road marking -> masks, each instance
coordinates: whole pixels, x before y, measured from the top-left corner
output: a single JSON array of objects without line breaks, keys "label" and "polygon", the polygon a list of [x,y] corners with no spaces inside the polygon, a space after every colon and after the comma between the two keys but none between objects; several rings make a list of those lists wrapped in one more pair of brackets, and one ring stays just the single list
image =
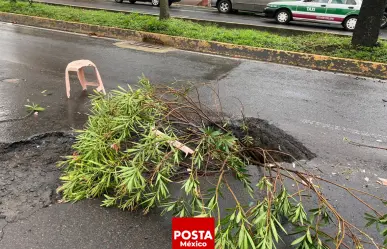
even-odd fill
[{"label": "road marking", "polygon": [[301,120],[302,123],[312,125],[316,127],[320,127],[326,129],[334,131],[341,131],[357,135],[375,138],[378,139],[383,138],[385,142],[387,140],[387,136],[382,135],[378,134],[361,131],[355,129],[339,126],[330,124],[322,123],[321,122],[304,119]]},{"label": "road marking", "polygon": [[8,78],[0,80],[0,82],[9,83],[16,84],[20,82],[20,79],[12,78]]}]

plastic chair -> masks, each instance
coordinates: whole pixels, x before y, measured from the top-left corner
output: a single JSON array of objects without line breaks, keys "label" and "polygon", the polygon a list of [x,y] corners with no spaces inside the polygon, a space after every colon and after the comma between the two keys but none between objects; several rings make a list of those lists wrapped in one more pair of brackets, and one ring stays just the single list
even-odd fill
[{"label": "plastic chair", "polygon": [[[101,77],[97,68],[95,64],[89,60],[77,60],[72,62],[67,65],[65,73],[66,89],[67,97],[70,98],[70,87],[69,72],[72,71],[76,71],[81,85],[83,90],[87,90],[87,86],[97,86],[96,90],[100,92],[101,91],[105,94],[106,94]],[[84,68],[87,67],[93,67],[96,75],[97,83],[93,82],[88,82],[85,77],[84,72]]]}]

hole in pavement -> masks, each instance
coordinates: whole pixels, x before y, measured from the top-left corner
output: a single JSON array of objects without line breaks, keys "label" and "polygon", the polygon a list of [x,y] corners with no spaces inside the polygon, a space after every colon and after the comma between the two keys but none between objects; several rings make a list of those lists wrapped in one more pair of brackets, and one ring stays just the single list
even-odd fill
[{"label": "hole in pavement", "polygon": [[[292,136],[277,127],[262,119],[249,117],[244,120],[236,120],[231,123],[231,129],[236,137],[241,140],[247,135],[252,137],[254,146],[273,151],[279,151],[282,153],[276,153],[274,152],[270,153],[271,157],[277,162],[292,162],[295,160],[310,160],[317,156],[307,148],[300,142]],[[264,157],[256,154],[256,158],[261,162],[264,162]],[[247,127],[247,132],[242,129],[243,125]]]},{"label": "hole in pavement", "polygon": [[[27,216],[38,209],[48,206],[57,201],[60,197],[55,190],[60,184],[59,177],[62,171],[56,166],[56,162],[60,160],[62,156],[70,155],[73,152],[71,147],[75,140],[72,134],[60,132],[56,132],[37,135],[29,139],[12,143],[0,143],[0,219],[4,219],[8,222],[13,222]],[[253,118],[246,118],[244,123],[248,128],[248,134],[253,137],[255,145],[265,149],[276,150],[280,149],[283,152],[288,153],[298,160],[313,158],[315,155],[294,138],[278,128],[264,120]],[[239,139],[245,136],[245,131],[240,127],[243,123],[240,119],[232,122],[230,128]],[[278,161],[285,161],[290,162],[292,158],[283,154],[273,153],[273,158]]]},{"label": "hole in pavement", "polygon": [[8,222],[12,222],[24,217],[38,209],[48,206],[55,201],[58,197],[55,191],[59,184],[60,169],[56,167],[56,162],[60,160],[60,157],[71,153],[71,146],[75,140],[72,135],[60,132],[56,132],[35,136],[29,139],[12,143],[0,143],[0,219],[4,219]]}]

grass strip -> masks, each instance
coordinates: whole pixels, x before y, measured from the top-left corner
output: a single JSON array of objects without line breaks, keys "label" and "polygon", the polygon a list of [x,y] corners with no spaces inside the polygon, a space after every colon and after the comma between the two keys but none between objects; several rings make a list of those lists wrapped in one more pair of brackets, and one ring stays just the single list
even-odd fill
[{"label": "grass strip", "polygon": [[27,2],[19,1],[15,3],[5,0],[0,0],[0,11],[4,12],[27,15],[88,24],[151,32],[197,39],[222,42],[234,44],[298,52],[310,53],[337,57],[379,62],[387,63],[387,42],[380,39],[380,45],[374,48],[358,47],[355,48],[351,46],[351,37],[344,37],[331,34],[316,33],[305,35],[292,35],[294,36],[275,34],[264,31],[245,29],[229,29],[220,27],[215,24],[199,24],[191,21],[171,18],[165,21],[159,21],[157,17],[135,13],[116,13],[99,10],[86,10],[77,8],[36,3],[31,5]]}]

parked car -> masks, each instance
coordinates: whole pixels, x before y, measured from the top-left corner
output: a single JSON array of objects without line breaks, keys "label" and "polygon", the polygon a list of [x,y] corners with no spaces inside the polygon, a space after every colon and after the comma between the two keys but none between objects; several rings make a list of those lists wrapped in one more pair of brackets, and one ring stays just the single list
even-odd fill
[{"label": "parked car", "polygon": [[[303,21],[336,24],[341,24],[347,31],[354,31],[362,2],[361,0],[303,0],[301,1],[294,1],[274,2],[268,3],[268,4],[264,11],[267,17],[271,17],[276,19],[277,23],[282,24],[287,24],[291,21]],[[386,9],[382,19],[381,28],[387,27],[387,12]]]},{"label": "parked car", "polygon": [[[142,2],[149,2],[154,6],[160,6],[160,0],[129,0],[129,2],[133,4],[137,2],[137,1]],[[169,6],[171,6],[171,4],[176,2],[180,2],[182,0],[169,0]],[[120,3],[124,2],[122,1],[124,0],[115,0],[115,2]]]},{"label": "parked car", "polygon": [[263,12],[268,3],[273,0],[211,0],[211,6],[217,8],[219,12],[224,13],[229,13],[237,10],[253,12]]}]

